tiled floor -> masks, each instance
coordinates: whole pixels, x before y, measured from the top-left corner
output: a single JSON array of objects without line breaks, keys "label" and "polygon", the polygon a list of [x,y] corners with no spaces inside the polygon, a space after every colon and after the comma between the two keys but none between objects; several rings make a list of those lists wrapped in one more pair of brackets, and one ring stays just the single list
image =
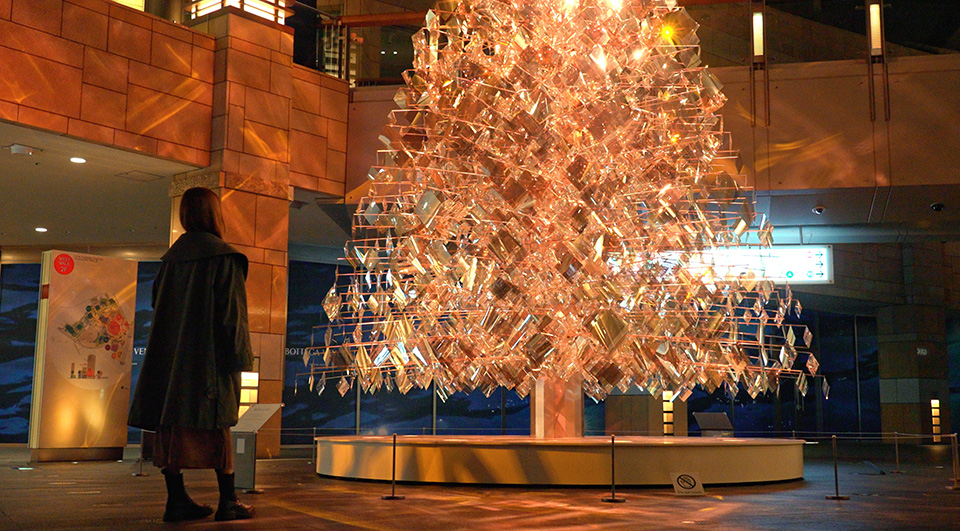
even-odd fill
[{"label": "tiled floor", "polygon": [[[839,469],[840,493],[851,497],[846,501],[828,501],[825,496],[834,492],[833,468],[828,446],[808,446],[804,481],[742,487],[707,487],[705,497],[678,497],[668,488],[617,489],[628,501],[617,505],[599,502],[608,491],[578,488],[470,487],[431,485],[399,485],[398,491],[406,500],[382,501],[381,495],[390,493],[390,484],[336,480],[317,476],[308,457],[259,461],[256,480],[263,493],[241,495],[259,511],[253,520],[217,525],[212,519],[181,525],[186,528],[415,530],[642,529],[960,529],[960,491],[949,489],[953,472],[949,446],[902,448],[904,474],[888,474],[894,467],[892,446],[843,444]],[[143,467],[149,476],[135,478],[136,461],[27,464],[29,454],[23,447],[0,447],[0,529],[158,529],[175,526],[160,522],[165,497],[162,477],[152,465]],[[213,471],[186,471],[187,487],[195,500],[205,503],[216,503],[216,485]]]}]

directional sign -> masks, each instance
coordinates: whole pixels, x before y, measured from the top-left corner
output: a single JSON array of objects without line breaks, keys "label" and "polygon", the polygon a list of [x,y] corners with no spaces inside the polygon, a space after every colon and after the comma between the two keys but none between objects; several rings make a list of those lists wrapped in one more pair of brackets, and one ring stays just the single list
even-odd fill
[{"label": "directional sign", "polygon": [[753,274],[757,277],[767,278],[777,283],[787,283],[792,285],[811,284],[832,284],[834,280],[832,246],[775,246],[767,248],[750,246],[717,249],[705,249],[700,253],[693,253],[687,263],[686,268],[698,277],[708,271],[714,276],[720,278],[727,278]]}]

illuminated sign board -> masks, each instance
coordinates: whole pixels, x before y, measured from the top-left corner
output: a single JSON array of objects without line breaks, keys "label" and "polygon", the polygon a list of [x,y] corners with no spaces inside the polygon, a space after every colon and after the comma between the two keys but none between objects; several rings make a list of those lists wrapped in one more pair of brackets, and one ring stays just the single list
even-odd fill
[{"label": "illuminated sign board", "polygon": [[775,246],[767,248],[746,247],[706,250],[699,254],[694,254],[688,262],[687,270],[698,270],[710,267],[716,277],[732,277],[747,275],[751,271],[758,277],[766,278],[778,284],[788,283],[792,285],[811,284],[832,284],[834,280],[832,246]]},{"label": "illuminated sign board", "polygon": [[145,8],[145,4],[144,0],[113,0],[120,4],[125,5],[132,8],[143,12]]}]

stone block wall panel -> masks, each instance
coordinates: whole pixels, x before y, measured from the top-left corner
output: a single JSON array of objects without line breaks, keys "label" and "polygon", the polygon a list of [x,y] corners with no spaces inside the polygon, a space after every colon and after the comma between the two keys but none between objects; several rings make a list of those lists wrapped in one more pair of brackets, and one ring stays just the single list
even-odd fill
[{"label": "stone block wall panel", "polygon": [[114,141],[116,146],[133,151],[138,151],[150,154],[156,153],[158,148],[158,142],[155,138],[119,130],[115,130]]},{"label": "stone block wall panel", "polygon": [[24,106],[20,106],[17,122],[35,127],[59,133],[66,134],[68,124],[68,120],[65,116],[36,109]]},{"label": "stone block wall panel", "polygon": [[243,152],[248,154],[267,159],[282,162],[288,162],[289,151],[288,144],[288,131],[284,129],[273,127],[250,120],[245,120],[243,128]]},{"label": "stone block wall panel", "polygon": [[14,0],[12,8],[12,20],[16,23],[53,34],[59,34],[62,20],[62,0]]},{"label": "stone block wall panel", "polygon": [[83,74],[83,83],[96,86],[122,93],[126,92],[129,73],[129,60],[121,56],[87,46],[84,51]]},{"label": "stone block wall panel", "polygon": [[[287,265],[285,261],[282,265],[278,265],[272,266],[272,270],[270,320],[270,332],[280,337],[284,337],[286,333],[287,321],[286,315],[287,311]],[[278,358],[273,358],[271,362],[283,364],[283,355]],[[279,352],[283,353],[283,347]]]},{"label": "stone block wall panel", "polygon": [[[99,125],[74,119],[68,119],[68,125],[67,134],[73,136],[87,139],[104,144],[114,144],[114,139],[115,129],[113,128]],[[2,112],[0,112],[0,119],[3,118]]]},{"label": "stone block wall panel", "polygon": [[285,130],[289,128],[290,105],[289,98],[284,96],[251,88],[247,90],[245,96],[246,105],[249,106],[250,112],[246,114],[245,118],[251,121]]},{"label": "stone block wall panel", "polygon": [[293,91],[290,124],[290,146],[291,160],[290,173],[291,185],[308,190],[317,191],[334,196],[341,196],[345,194],[344,184],[346,164],[347,114],[348,90],[345,82],[294,64],[292,84]]},{"label": "stone block wall panel", "polygon": [[[281,380],[283,373],[283,358],[266,361],[261,357],[260,372],[260,377],[267,380]],[[263,350],[272,352],[282,348],[285,340],[285,334],[265,333],[257,334],[260,338]]]},{"label": "stone block wall panel", "polygon": [[[272,276],[272,266],[261,263],[250,262],[246,285],[249,325],[251,332],[270,333],[270,320]],[[271,353],[262,353],[262,357],[269,357]]]},{"label": "stone block wall panel", "polygon": [[[0,100],[14,104],[21,108],[29,108],[55,114],[65,118],[79,118],[80,110],[82,71],[78,68],[45,58],[20,52],[0,45],[0,70],[4,73],[0,82]],[[0,35],[2,35],[4,24],[0,23]],[[7,40],[0,36],[0,41]]]},{"label": "stone block wall panel", "polygon": [[221,193],[221,206],[226,228],[225,237],[230,243],[247,246],[253,246],[255,241],[256,195],[237,190],[226,190]]},{"label": "stone block wall panel", "polygon": [[151,65],[189,77],[192,73],[192,43],[176,39],[161,33],[154,32],[152,36],[151,53]]},{"label": "stone block wall panel", "polygon": [[260,248],[278,251],[283,251],[287,249],[288,226],[289,212],[288,214],[289,200],[258,195],[256,209],[256,230],[255,245]]},{"label": "stone block wall panel", "polygon": [[25,53],[80,68],[80,63],[82,59],[83,45],[27,26],[19,25],[16,21],[0,23],[0,45]]},{"label": "stone block wall panel", "polygon": [[152,34],[150,30],[113,17],[109,22],[108,31],[108,51],[143,63],[149,63],[151,55],[150,46]]},{"label": "stone block wall panel", "polygon": [[[292,80],[292,105],[294,109],[298,109],[310,114],[320,116],[320,87],[316,84],[299,76],[295,75]],[[297,72],[299,68],[293,70]]]},{"label": "stone block wall panel", "polygon": [[136,151],[201,167],[210,164],[213,58],[213,38],[125,6],[100,0],[0,0],[0,69],[4,74],[0,86],[0,108],[4,119],[95,142]]},{"label": "stone block wall panel", "polygon": [[83,84],[81,94],[80,120],[114,129],[123,129],[125,125],[125,117],[127,105],[127,94],[110,90],[93,85]]},{"label": "stone block wall panel", "polygon": [[327,86],[322,86],[320,100],[321,107],[320,114],[333,120],[346,123],[347,119],[348,105],[348,98],[347,93]]},{"label": "stone block wall panel", "polygon": [[109,18],[106,14],[67,2],[66,1],[63,5],[63,37],[95,49],[106,50]]}]

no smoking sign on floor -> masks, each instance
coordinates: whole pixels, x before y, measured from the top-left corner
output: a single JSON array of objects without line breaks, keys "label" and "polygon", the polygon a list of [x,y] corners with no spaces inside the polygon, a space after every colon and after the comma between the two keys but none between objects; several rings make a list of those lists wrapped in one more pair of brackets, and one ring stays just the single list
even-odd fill
[{"label": "no smoking sign on floor", "polygon": [[689,496],[701,496],[706,495],[698,474],[694,473],[672,473],[671,476],[675,494]]}]

